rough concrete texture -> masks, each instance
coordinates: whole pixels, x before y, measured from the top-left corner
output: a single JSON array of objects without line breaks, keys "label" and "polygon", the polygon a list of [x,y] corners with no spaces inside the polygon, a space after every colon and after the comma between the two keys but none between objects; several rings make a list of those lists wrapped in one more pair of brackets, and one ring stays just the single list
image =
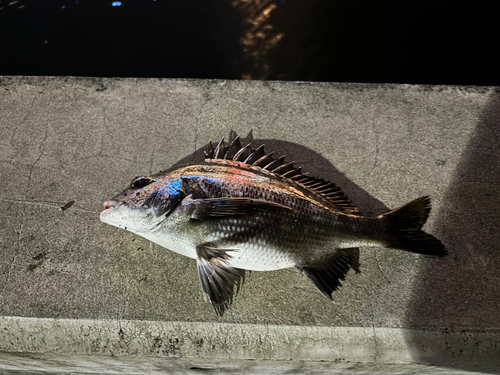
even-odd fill
[{"label": "rough concrete texture", "polygon": [[[413,333],[431,329],[440,338],[459,333],[465,334],[460,351],[448,348],[456,360],[466,359],[482,343],[475,339],[488,336],[492,340],[486,355],[500,357],[500,278],[499,197],[500,171],[500,96],[496,88],[345,84],[177,80],[5,77],[0,79],[0,174],[3,180],[0,195],[0,315],[45,318],[90,319],[127,319],[166,322],[193,322],[301,326],[401,328],[415,361],[440,359],[441,348]],[[309,281],[294,270],[249,274],[244,287],[225,316],[218,319],[202,297],[194,262],[129,233],[101,223],[98,217],[103,201],[121,191],[133,177],[167,168],[176,162],[197,159],[204,144],[229,136],[231,131],[266,145],[266,150],[285,153],[312,174],[335,181],[365,214],[378,214],[422,195],[431,195],[434,209],[425,228],[443,241],[451,254],[444,260],[395,251],[361,249],[362,274],[350,273],[333,304],[314,290]],[[57,208],[74,199],[75,204],[64,212]]]},{"label": "rough concrete texture", "polygon": [[[471,333],[465,332],[442,333],[434,330],[410,330],[401,328],[301,326],[192,322],[171,322],[145,321],[29,318],[17,317],[2,317],[0,321],[0,352],[49,353],[112,356],[146,356],[170,358],[175,357],[233,359],[250,359],[384,363],[413,363],[415,356],[420,356],[421,360],[443,365],[453,364],[461,361],[457,353],[466,353],[468,363],[500,365],[500,360],[498,356],[492,358],[492,353],[497,350],[498,336],[496,332]],[[417,351],[423,343],[428,349],[423,352]]]},{"label": "rough concrete texture", "polygon": [[206,374],[238,374],[255,375],[262,374],[267,375],[290,374],[331,375],[360,375],[364,374],[379,375],[389,374],[394,375],[420,374],[425,375],[443,375],[447,374],[464,375],[473,372],[477,374],[488,374],[491,367],[481,366],[470,366],[465,370],[444,368],[417,364],[378,364],[323,362],[283,361],[255,360],[230,360],[168,358],[170,359],[146,357],[110,357],[67,355],[35,354],[31,353],[0,353],[0,371],[1,375],[20,374],[120,374],[144,374],[153,375],[166,373],[171,374],[193,375]]}]

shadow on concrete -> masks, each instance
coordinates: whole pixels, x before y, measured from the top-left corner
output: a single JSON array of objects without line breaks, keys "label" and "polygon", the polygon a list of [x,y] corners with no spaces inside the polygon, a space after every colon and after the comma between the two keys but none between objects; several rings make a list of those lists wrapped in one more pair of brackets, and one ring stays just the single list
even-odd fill
[{"label": "shadow on concrete", "polygon": [[[500,146],[494,125],[500,122],[500,94],[489,105],[456,171],[443,203],[442,209],[437,214],[436,225],[432,231],[446,246],[450,253],[445,262],[435,262],[433,257],[422,257],[423,265],[414,290],[414,297],[407,314],[405,328],[414,328],[405,337],[409,346],[413,348],[414,361],[433,365],[454,363],[453,369],[493,372],[474,367],[473,362],[491,366],[500,356],[492,357],[499,348],[493,344],[489,346],[477,342],[477,333],[500,328],[498,313],[500,309],[500,278],[496,272],[500,268],[499,241],[500,215],[497,211],[500,206],[500,195],[496,192],[500,181]],[[294,161],[313,176],[322,177],[336,183],[360,209],[363,215],[372,216],[388,211],[387,207],[349,179],[322,156],[306,147],[288,142],[271,139],[254,139],[251,131],[246,137],[242,137],[242,145],[251,142],[254,148],[264,143],[267,152],[274,151],[276,156],[287,155],[286,161]],[[203,160],[208,143],[192,154],[178,161],[172,168]],[[236,135],[233,131],[225,143],[232,141]],[[490,348],[485,351],[478,348]]]},{"label": "shadow on concrete", "polygon": [[414,289],[414,297],[407,316],[409,327],[444,329],[443,348],[434,347],[416,333],[408,333],[406,340],[415,347],[414,359],[419,362],[435,363],[440,362],[455,363],[454,370],[463,362],[471,360],[478,363],[500,362],[500,348],[498,342],[480,342],[480,337],[488,337],[488,331],[500,329],[500,277],[498,273],[500,263],[500,93],[492,96],[470,141],[443,200],[442,208],[438,214],[434,234],[443,241],[450,253],[445,262],[432,263],[432,259],[425,259]]}]

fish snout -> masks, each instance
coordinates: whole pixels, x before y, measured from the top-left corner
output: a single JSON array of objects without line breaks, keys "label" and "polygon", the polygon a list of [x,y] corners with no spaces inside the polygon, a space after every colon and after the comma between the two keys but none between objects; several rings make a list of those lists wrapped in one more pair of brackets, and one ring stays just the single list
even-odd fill
[{"label": "fish snout", "polygon": [[112,221],[114,216],[116,212],[115,208],[116,208],[122,205],[122,203],[117,201],[112,200],[108,200],[103,203],[104,211],[102,211],[100,215],[100,219],[102,222],[110,224],[110,220]]},{"label": "fish snout", "polygon": [[104,209],[107,210],[118,206],[121,205],[121,202],[116,201],[112,200],[107,200],[109,201],[105,201],[103,204]]}]

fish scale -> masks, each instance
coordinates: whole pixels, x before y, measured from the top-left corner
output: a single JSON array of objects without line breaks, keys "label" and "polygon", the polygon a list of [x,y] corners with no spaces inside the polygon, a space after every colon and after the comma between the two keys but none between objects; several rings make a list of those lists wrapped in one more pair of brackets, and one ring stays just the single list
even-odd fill
[{"label": "fish scale", "polygon": [[195,259],[204,296],[211,304],[217,314],[222,315],[232,302],[243,281],[245,270],[268,271],[296,267],[304,273],[320,293],[330,299],[345,278],[350,268],[359,273],[359,247],[373,246],[438,256],[447,255],[441,241],[421,229],[430,213],[430,198],[422,197],[386,214],[375,217],[362,217],[358,209],[334,183],[307,175],[290,163],[265,152],[263,145],[254,149],[250,144],[242,147],[238,136],[227,146],[222,139],[215,148],[209,143],[205,162],[172,169],[150,176],[141,176],[134,179],[129,188],[104,203],[105,210],[100,214],[103,222],[131,231],[168,249]]}]

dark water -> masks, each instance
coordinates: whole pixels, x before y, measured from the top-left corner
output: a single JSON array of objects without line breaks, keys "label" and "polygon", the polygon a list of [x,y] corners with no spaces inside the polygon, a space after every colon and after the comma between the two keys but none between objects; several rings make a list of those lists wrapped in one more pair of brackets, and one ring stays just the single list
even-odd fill
[{"label": "dark water", "polygon": [[56,0],[0,0],[0,75],[67,75],[90,76],[300,80],[320,81],[500,85],[497,52],[500,43],[498,27],[499,4],[427,2],[383,4],[325,0],[294,1],[290,0],[124,0],[120,1]]}]

